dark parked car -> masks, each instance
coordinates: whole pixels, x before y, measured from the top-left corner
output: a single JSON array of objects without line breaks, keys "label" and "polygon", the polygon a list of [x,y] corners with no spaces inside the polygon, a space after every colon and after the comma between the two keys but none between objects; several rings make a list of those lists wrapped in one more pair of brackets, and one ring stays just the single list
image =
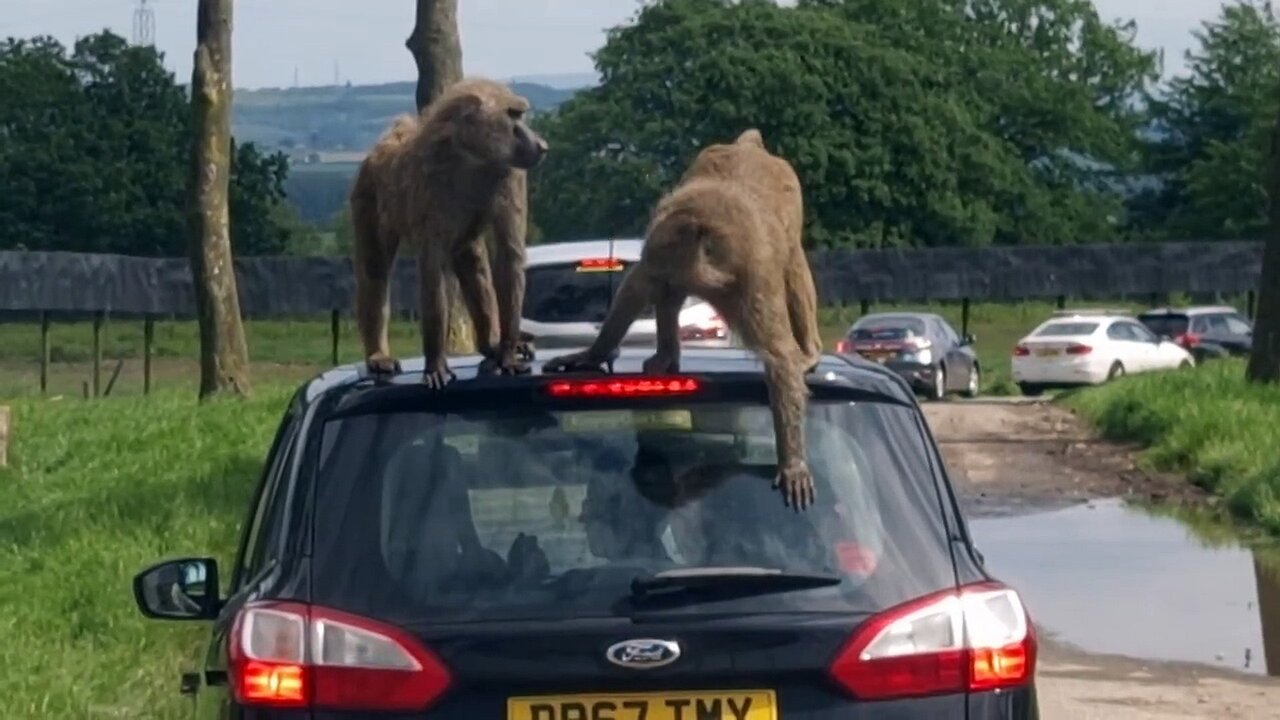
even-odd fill
[{"label": "dark parked car", "polygon": [[941,400],[950,392],[960,392],[970,397],[980,394],[981,366],[972,345],[977,339],[971,334],[961,337],[947,321],[935,313],[872,313],[859,318],[836,345],[836,352],[859,355],[871,361],[881,363],[904,377],[912,388],[933,400]]},{"label": "dark parked car", "polygon": [[770,483],[776,471],[772,420],[759,358],[740,349],[689,349],[679,376],[638,375],[647,350],[623,347],[611,373],[476,377],[477,356],[452,359],[458,381],[435,393],[420,382],[421,359],[405,362],[405,375],[374,382],[353,365],[328,372],[301,387],[285,411],[247,516],[239,549],[226,581],[214,559],[197,557],[167,560],[134,579],[135,600],[148,617],[212,622],[196,671],[183,677],[197,717],[264,720],[364,718],[507,718],[511,720],[671,720],[945,718],[1024,720],[1038,718],[1035,684],[1036,635],[1018,594],[985,570],[918,404],[899,376],[857,358],[827,355],[809,376],[808,457],[817,485],[815,505],[797,513]]},{"label": "dark parked car", "polygon": [[1149,310],[1139,315],[1137,319],[1156,335],[1169,338],[1191,352],[1197,363],[1214,358],[1248,355],[1252,348],[1252,324],[1234,308],[1229,306],[1195,306],[1181,309],[1163,308]]}]

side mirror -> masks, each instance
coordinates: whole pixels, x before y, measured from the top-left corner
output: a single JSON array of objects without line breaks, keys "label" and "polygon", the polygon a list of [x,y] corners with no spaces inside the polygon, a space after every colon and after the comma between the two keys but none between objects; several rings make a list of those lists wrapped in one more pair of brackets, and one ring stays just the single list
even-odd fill
[{"label": "side mirror", "polygon": [[977,339],[975,335],[971,333],[967,333],[963,336],[961,344],[966,346],[975,344]]},{"label": "side mirror", "polygon": [[136,603],[144,616],[156,619],[181,620],[200,620],[213,619],[221,608],[217,564],[213,558],[186,558],[161,562],[136,575],[133,581],[133,590]]}]

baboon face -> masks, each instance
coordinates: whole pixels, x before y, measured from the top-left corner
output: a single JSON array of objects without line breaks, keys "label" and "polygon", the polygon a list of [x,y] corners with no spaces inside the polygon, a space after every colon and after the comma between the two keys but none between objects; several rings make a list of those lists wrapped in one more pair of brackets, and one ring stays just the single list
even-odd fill
[{"label": "baboon face", "polygon": [[454,137],[460,149],[485,164],[494,164],[526,170],[537,166],[545,158],[549,144],[526,124],[525,116],[529,109],[528,100],[503,88],[482,88],[459,98],[460,112],[455,118]]}]

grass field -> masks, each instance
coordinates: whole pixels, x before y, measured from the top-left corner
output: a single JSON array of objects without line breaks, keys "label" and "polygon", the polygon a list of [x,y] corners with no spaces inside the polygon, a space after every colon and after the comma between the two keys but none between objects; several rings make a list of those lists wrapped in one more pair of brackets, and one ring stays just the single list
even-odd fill
[{"label": "grass field", "polygon": [[1073,394],[1065,401],[1094,423],[1109,438],[1140,443],[1148,447],[1145,458],[1157,468],[1185,473],[1191,481],[1221,497],[1226,508],[1235,516],[1258,525],[1273,534],[1280,535],[1280,429],[1280,386],[1256,386],[1245,382],[1243,362],[1237,360],[1211,362],[1193,370],[1136,375],[1108,385]]},{"label": "grass field", "polygon": [[54,402],[32,399],[13,403],[15,444],[11,449],[11,468],[0,471],[5,500],[0,506],[0,701],[6,718],[180,718],[179,673],[189,666],[207,626],[144,620],[135,610],[129,585],[133,574],[158,558],[213,552],[221,563],[231,563],[245,506],[291,386],[261,385],[253,401],[220,401],[199,407],[188,393],[169,389],[147,398],[115,398],[93,403]]},{"label": "grass field", "polygon": [[[255,380],[299,380],[331,364],[331,340],[329,319],[247,321],[246,328]],[[971,309],[969,330],[977,337],[976,347],[983,370],[985,393],[1006,394],[1016,392],[1009,378],[1009,352],[1016,340],[1055,310],[1051,302],[1025,302],[1016,304],[974,304]],[[34,324],[0,324],[0,399],[39,394],[39,326]],[[89,323],[54,324],[51,334],[51,395],[81,396],[84,382],[91,379],[92,331]],[[156,386],[195,390],[197,379],[198,334],[193,321],[157,323],[154,347]],[[143,327],[141,321],[108,321],[103,334],[104,365],[101,382],[104,388],[118,359],[125,361],[112,395],[135,395],[142,392]],[[822,309],[821,324],[825,348],[830,349],[860,313],[855,307]],[[392,345],[404,354],[418,354],[418,329],[413,323],[397,321],[392,324]],[[961,308],[959,303],[923,305],[872,306],[872,312],[891,310],[925,310],[939,312],[961,332]],[[353,362],[361,357],[352,320],[346,319],[340,325],[339,362]],[[1137,310],[1140,304],[1082,303],[1072,307],[1116,306]]]}]

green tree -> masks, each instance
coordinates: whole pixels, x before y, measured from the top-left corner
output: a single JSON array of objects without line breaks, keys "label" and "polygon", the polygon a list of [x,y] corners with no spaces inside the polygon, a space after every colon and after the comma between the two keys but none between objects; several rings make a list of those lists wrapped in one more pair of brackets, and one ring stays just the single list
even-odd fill
[{"label": "green tree", "polygon": [[[747,126],[760,127],[769,146],[793,163],[805,187],[807,242],[813,245],[899,246],[972,245],[1020,242],[1060,243],[1111,236],[1121,208],[1118,195],[1102,182],[1088,182],[1111,171],[1063,160],[1067,152],[1118,165],[1131,161],[1134,145],[1123,141],[1135,118],[1105,112],[1108,95],[1142,82],[1142,58],[1123,54],[1104,81],[1101,70],[1089,91],[1072,86],[1067,77],[1094,60],[1043,62],[1045,79],[1021,82],[1057,104],[1073,92],[1081,97],[1054,118],[1058,132],[1005,95],[1029,96],[1030,90],[1007,85],[1029,66],[1022,59],[1047,50],[1032,44],[1028,50],[990,30],[982,36],[951,14],[959,5],[933,0],[918,3],[806,2],[789,9],[764,0],[664,0],[644,6],[633,24],[614,30],[595,58],[602,85],[581,93],[539,123],[555,150],[535,176],[533,211],[549,239],[641,233],[652,204],[676,179],[701,145],[730,139]],[[978,82],[965,64],[980,39],[992,47],[989,58],[1002,58],[1001,72]],[[1069,49],[1088,33],[1080,31],[1055,43]],[[1098,32],[1100,47],[1123,37]],[[1085,121],[1097,127],[1091,135],[1078,129]],[[1065,77],[1051,84],[1054,71]]]},{"label": "green tree", "polygon": [[[0,42],[0,167],[0,248],[15,248],[169,256],[185,256],[184,193],[191,122],[186,90],[164,69],[162,57],[151,48],[130,46],[124,39],[107,31],[82,38],[69,50],[50,38],[12,39]],[[249,144],[239,145],[232,159],[231,210],[232,237],[239,255],[278,253],[284,244],[268,210],[283,197],[282,185],[287,169],[283,155],[264,156]]]},{"label": "green tree", "polygon": [[1195,33],[1197,46],[1186,54],[1188,73],[1171,81],[1166,89],[1152,100],[1152,111],[1160,135],[1149,146],[1150,168],[1163,185],[1143,198],[1144,222],[1166,237],[1223,238],[1259,238],[1268,227],[1268,166],[1270,135],[1280,104],[1280,26],[1270,4],[1253,0],[1236,0]]}]

